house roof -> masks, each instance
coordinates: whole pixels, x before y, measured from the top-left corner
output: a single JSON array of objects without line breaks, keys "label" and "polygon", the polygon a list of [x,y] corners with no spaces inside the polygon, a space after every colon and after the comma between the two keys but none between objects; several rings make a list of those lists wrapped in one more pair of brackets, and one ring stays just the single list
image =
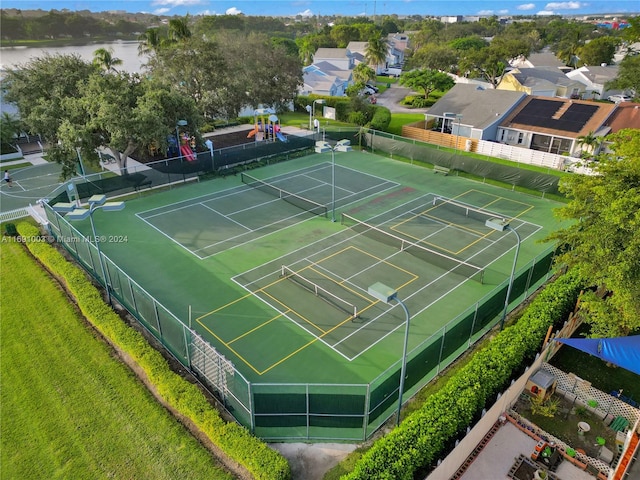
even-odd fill
[{"label": "house roof", "polygon": [[558,134],[566,137],[575,138],[591,132],[597,132],[614,110],[616,104],[608,104],[595,102],[533,96],[529,96],[511,113],[502,121],[501,126],[539,133],[552,134]]},{"label": "house roof", "polygon": [[314,59],[318,58],[321,59],[345,59],[351,56],[351,52],[345,48],[318,48],[314,56]]},{"label": "house roof", "polygon": [[556,57],[550,50],[546,49],[541,52],[531,54],[525,58],[521,57],[510,63],[515,67],[532,67],[536,68],[543,67],[550,67],[558,71],[561,71],[558,69],[565,67],[565,64]]},{"label": "house roof", "polygon": [[348,43],[347,48],[349,50],[353,53],[358,53],[363,55],[366,53],[366,49],[368,45],[368,42],[360,42],[352,41]]},{"label": "house roof", "polygon": [[593,85],[603,85],[609,81],[613,80],[617,75],[619,70],[617,66],[610,66],[584,66],[566,74],[571,78],[572,78],[580,74],[590,81]]},{"label": "house roof", "polygon": [[624,102],[618,104],[613,113],[604,124],[610,128],[612,133],[614,133],[622,129],[627,128],[640,129],[640,103]]},{"label": "house roof", "polygon": [[515,77],[521,85],[532,88],[541,86],[552,85],[570,86],[580,82],[576,80],[568,78],[563,72],[553,67],[539,67],[535,68],[518,68],[508,72]]},{"label": "house roof", "polygon": [[446,93],[437,103],[428,110],[427,115],[442,116],[446,113],[451,112],[462,115],[461,124],[483,129],[495,123],[497,119],[503,115],[527,95],[522,92],[489,89],[473,84],[457,84]]}]

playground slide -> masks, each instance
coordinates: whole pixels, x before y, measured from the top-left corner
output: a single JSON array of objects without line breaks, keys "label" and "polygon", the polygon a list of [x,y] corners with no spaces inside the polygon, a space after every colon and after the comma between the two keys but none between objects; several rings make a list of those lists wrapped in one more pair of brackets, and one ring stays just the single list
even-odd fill
[{"label": "playground slide", "polygon": [[287,142],[287,140],[285,136],[280,132],[279,131],[276,133],[277,139],[283,142]]},{"label": "playground slide", "polygon": [[193,161],[195,160],[195,156],[193,152],[189,146],[187,145],[181,145],[180,149],[181,149],[182,156],[183,156],[189,161]]},{"label": "playground slide", "polygon": [[249,131],[247,137],[247,138],[251,138],[256,135],[257,131],[257,129],[256,129]]}]

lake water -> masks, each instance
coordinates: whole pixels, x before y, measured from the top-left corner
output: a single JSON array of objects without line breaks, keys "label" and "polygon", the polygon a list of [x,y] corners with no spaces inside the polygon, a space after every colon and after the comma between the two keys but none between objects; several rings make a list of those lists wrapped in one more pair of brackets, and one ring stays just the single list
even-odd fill
[{"label": "lake water", "polygon": [[123,64],[115,68],[130,72],[140,72],[143,64],[147,61],[147,56],[138,56],[138,41],[119,41],[121,42],[103,43],[96,43],[87,45],[56,47],[37,48],[31,47],[0,47],[0,68],[5,69],[16,68],[19,64],[27,63],[31,59],[41,57],[48,53],[52,55],[61,54],[76,54],[86,61],[92,61],[94,52],[101,48],[113,48],[113,56],[122,60]]}]

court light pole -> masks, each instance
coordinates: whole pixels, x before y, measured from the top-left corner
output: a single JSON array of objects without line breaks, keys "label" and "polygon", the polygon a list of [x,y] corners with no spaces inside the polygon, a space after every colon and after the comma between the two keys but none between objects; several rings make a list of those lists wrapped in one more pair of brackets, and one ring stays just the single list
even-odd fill
[{"label": "court light pole", "polygon": [[189,123],[185,120],[178,120],[176,124],[176,133],[177,147],[180,160],[181,158],[182,160],[182,155],[180,145],[179,127],[183,127],[187,125]]},{"label": "court light pole", "polygon": [[312,118],[313,110],[312,106],[308,105],[306,105],[305,108],[306,110],[309,114],[309,131],[312,131]]},{"label": "court light pole", "polygon": [[61,213],[68,212],[65,217],[70,221],[80,221],[89,218],[92,231],[93,239],[98,255],[102,278],[103,278],[109,304],[112,305],[112,301],[109,282],[100,247],[100,240],[97,235],[93,217],[94,212],[99,209],[106,211],[119,211],[125,209],[125,204],[123,201],[113,202],[106,202],[106,195],[94,195],[88,199],[89,209],[77,209],[73,204],[67,204],[57,205],[53,207],[54,211]]},{"label": "court light pole", "polygon": [[410,321],[410,315],[407,307],[397,296],[397,291],[380,282],[378,282],[368,287],[368,293],[376,299],[388,304],[393,300],[401,306],[405,314],[405,330],[401,369],[400,375],[399,394],[397,413],[397,427],[400,423],[400,419],[406,372],[407,354],[408,340]]},{"label": "court light pole", "polygon": [[349,140],[344,139],[339,141],[333,148],[327,142],[326,145],[331,149],[332,161],[332,217],[331,221],[334,222],[336,221],[335,216],[335,190],[336,186],[335,177],[335,151],[345,152],[352,151]]},{"label": "court light pole", "polygon": [[485,224],[487,227],[500,232],[505,231],[512,232],[516,235],[517,241],[515,253],[508,286],[505,301],[504,308],[501,320],[500,329],[503,330],[509,303],[509,299],[513,285],[517,261],[521,242],[521,238],[516,230],[510,226],[509,222],[505,219],[494,218],[486,221]]},{"label": "court light pole", "polygon": [[325,102],[325,100],[323,99],[315,99],[313,102],[313,109],[312,114],[315,119],[315,107],[316,103],[319,104],[324,104]]}]

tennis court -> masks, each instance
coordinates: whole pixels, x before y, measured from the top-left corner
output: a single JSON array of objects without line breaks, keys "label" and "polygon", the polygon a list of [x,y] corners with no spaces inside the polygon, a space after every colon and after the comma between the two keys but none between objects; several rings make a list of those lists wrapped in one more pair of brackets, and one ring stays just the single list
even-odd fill
[{"label": "tennis court", "polygon": [[[499,319],[516,245],[515,236],[486,227],[486,219],[508,220],[522,238],[512,304],[524,298],[549,271],[548,247],[537,241],[547,235],[556,203],[452,176],[433,175],[431,171],[361,152],[336,155],[335,164],[327,154],[317,154],[252,170],[237,176],[196,183],[127,201],[126,210],[113,214],[95,212],[97,230],[127,241],[101,243],[114,296],[142,319],[176,355],[195,368],[203,381],[215,387],[241,422],[265,438],[366,438],[394,410],[405,325],[405,313],[397,304],[385,305],[368,294],[368,287],[379,281],[396,290],[411,314],[406,392],[416,390]],[[176,320],[193,330],[198,338],[215,348],[218,363],[203,358]],[[95,254],[90,248],[77,254],[86,265]],[[62,236],[71,236],[71,228],[56,218]],[[91,227],[87,220],[73,224],[87,235]]]},{"label": "tennis court", "polygon": [[59,179],[61,170],[61,165],[54,163],[49,163],[41,165],[33,165],[11,171],[12,187],[10,187],[3,182],[0,186],[1,210],[3,212],[25,207],[36,202],[50,194],[54,189],[60,185]]}]

